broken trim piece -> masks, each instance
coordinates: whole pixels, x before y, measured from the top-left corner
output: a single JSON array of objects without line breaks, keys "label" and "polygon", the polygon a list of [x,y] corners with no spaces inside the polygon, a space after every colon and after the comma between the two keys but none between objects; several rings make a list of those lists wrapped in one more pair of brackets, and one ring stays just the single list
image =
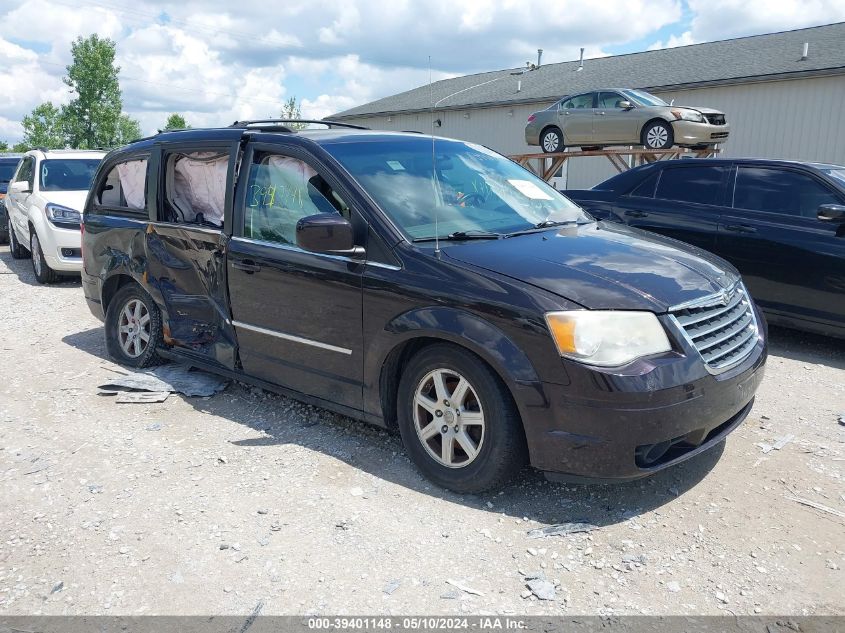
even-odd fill
[{"label": "broken trim piece", "polygon": [[264,328],[257,326],[234,320],[232,325],[248,330],[279,338],[336,352],[348,355],[353,354],[351,349],[339,347],[313,340]]}]

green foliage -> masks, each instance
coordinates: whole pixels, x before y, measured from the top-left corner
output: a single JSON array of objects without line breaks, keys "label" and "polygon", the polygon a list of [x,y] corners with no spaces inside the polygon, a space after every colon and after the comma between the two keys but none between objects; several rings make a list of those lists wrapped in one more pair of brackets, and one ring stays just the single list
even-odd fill
[{"label": "green foliage", "polygon": [[8,143],[4,141],[0,141],[0,152],[8,152],[10,151]]},{"label": "green foliage", "polygon": [[123,145],[138,139],[142,137],[141,127],[139,121],[126,114],[121,114],[118,123],[118,131],[115,146]]},{"label": "green foliage", "polygon": [[122,106],[121,92],[118,79],[119,68],[114,65],[116,43],[111,40],[94,34],[86,38],[78,37],[72,44],[73,63],[67,67],[67,76],[62,79],[75,96],[62,110],[69,145],[75,148],[88,149],[111,147],[119,141]]},{"label": "green foliage", "polygon": [[[284,102],[281,109],[280,118],[285,119],[301,119],[302,117],[300,105],[299,105],[295,96],[293,96]],[[287,126],[288,127],[295,130],[299,130],[307,128],[309,124],[301,123],[292,123]]]},{"label": "green foliage", "polygon": [[23,153],[27,151],[28,151],[29,147],[24,143],[23,142],[19,142],[12,147],[11,151],[15,153]]},{"label": "green foliage", "polygon": [[187,124],[185,118],[181,115],[177,113],[172,113],[174,114],[170,114],[165,123],[164,130],[190,129],[191,126]]},{"label": "green foliage", "polygon": [[22,145],[28,148],[35,147],[43,147],[49,149],[59,149],[67,146],[63,128],[63,116],[61,111],[50,102],[45,102],[36,107],[31,114],[24,117],[22,121],[23,137]]}]

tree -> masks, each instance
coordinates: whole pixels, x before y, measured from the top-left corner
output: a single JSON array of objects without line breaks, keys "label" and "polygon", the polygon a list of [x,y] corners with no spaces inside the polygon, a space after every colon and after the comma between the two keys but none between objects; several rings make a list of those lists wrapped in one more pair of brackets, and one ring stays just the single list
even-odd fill
[{"label": "tree", "polygon": [[10,151],[8,143],[4,141],[0,141],[0,152],[8,152]]},{"label": "tree", "polygon": [[[302,117],[300,105],[298,104],[295,96],[291,96],[288,100],[284,102],[281,109],[280,118],[285,119],[301,119]],[[292,123],[287,126],[295,130],[299,130],[307,128],[309,124],[301,123]]]},{"label": "tree", "polygon": [[116,45],[114,41],[94,34],[86,38],[78,37],[72,44],[73,63],[67,67],[67,76],[62,79],[75,96],[62,110],[68,144],[74,148],[87,149],[111,147],[120,142],[122,133],[122,101],[118,78],[119,68],[114,65]]},{"label": "tree", "polygon": [[66,141],[63,128],[64,124],[62,112],[50,102],[45,102],[36,107],[31,114],[26,116],[22,119],[23,135],[22,145],[29,147],[43,147],[49,149],[57,149],[66,147]]},{"label": "tree", "polygon": [[166,130],[189,129],[191,126],[187,124],[185,118],[181,115],[177,113],[172,113],[174,114],[170,114],[165,123],[165,127],[162,129]]},{"label": "tree", "polygon": [[118,131],[115,145],[123,145],[142,137],[141,127],[139,121],[124,113],[120,115],[118,123]]}]

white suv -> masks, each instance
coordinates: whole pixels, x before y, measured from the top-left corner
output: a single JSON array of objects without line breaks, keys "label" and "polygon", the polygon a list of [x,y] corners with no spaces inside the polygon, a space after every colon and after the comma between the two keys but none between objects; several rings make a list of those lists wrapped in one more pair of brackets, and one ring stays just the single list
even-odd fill
[{"label": "white suv", "polygon": [[31,255],[36,278],[41,283],[57,282],[62,274],[81,272],[81,214],[93,176],[105,153],[98,151],[64,150],[29,150],[22,158],[8,188],[5,204],[9,220],[9,241],[12,257],[18,259]]}]

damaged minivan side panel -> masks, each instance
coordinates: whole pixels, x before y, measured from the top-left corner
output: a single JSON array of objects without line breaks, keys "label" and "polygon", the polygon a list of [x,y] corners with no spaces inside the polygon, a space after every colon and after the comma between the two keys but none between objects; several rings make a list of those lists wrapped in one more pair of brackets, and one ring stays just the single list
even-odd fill
[{"label": "damaged minivan side panel", "polygon": [[185,353],[230,369],[236,368],[237,343],[229,312],[226,276],[227,229],[232,217],[232,192],[234,188],[234,167],[239,145],[231,142],[201,144],[158,144],[152,155],[150,196],[155,201],[146,233],[147,282],[154,295],[161,298],[165,342]]}]

